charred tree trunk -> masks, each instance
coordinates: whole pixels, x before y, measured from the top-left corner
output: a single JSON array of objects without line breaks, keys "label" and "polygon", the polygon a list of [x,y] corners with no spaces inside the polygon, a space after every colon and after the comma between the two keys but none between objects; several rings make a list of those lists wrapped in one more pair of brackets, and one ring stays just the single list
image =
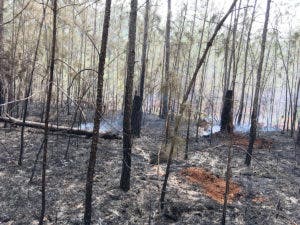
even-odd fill
[{"label": "charred tree trunk", "polygon": [[263,66],[265,49],[267,37],[268,25],[270,9],[271,0],[267,0],[267,6],[265,16],[265,20],[264,27],[262,35],[261,51],[260,55],[260,59],[258,67],[256,84],[255,88],[255,92],[254,96],[252,113],[251,118],[251,124],[250,133],[249,144],[246,157],[245,163],[248,167],[251,163],[251,160],[254,142],[255,142],[257,129],[257,123],[258,105],[259,95],[261,83],[261,79]]},{"label": "charred tree trunk", "polygon": [[3,18],[4,4],[4,0],[1,0],[0,2],[0,116],[2,116],[2,112],[4,111],[4,106],[1,105],[2,104],[5,102],[4,87],[4,83],[3,76],[4,78],[3,63],[3,56],[4,52],[3,45]]},{"label": "charred tree trunk", "polygon": [[295,126],[297,113],[298,104],[298,100],[300,87],[300,77],[298,80],[296,92],[295,100],[294,104],[293,115],[291,127],[291,135],[293,138]]},{"label": "charred tree trunk", "polygon": [[[202,108],[204,83],[205,83],[205,77],[207,64],[203,67],[203,71],[201,75],[199,92],[199,96],[197,106],[198,115],[196,119],[197,120],[196,127],[196,140],[198,143],[199,135],[199,127],[198,125],[200,120],[203,119],[201,113],[202,115]],[[209,0],[206,1],[206,6],[203,23],[202,26],[202,30],[200,39],[198,47],[199,47],[198,49],[197,62],[200,58],[200,56],[202,47],[205,28],[207,17],[208,12]],[[199,111],[198,109],[199,107]],[[208,62],[208,59],[207,60]]]},{"label": "charred tree trunk", "polygon": [[224,101],[221,117],[221,132],[226,133],[232,133],[233,131],[233,116],[232,112],[233,102],[233,91],[231,90],[227,90]]},{"label": "charred tree trunk", "polygon": [[170,86],[169,88],[170,82],[170,76],[169,72],[170,60],[170,40],[171,20],[171,0],[168,0],[168,9],[166,25],[165,45],[165,83],[163,86],[162,108],[162,112],[161,117],[165,119],[166,117],[167,119],[167,115],[169,112],[169,102],[168,104],[169,98],[169,92]]},{"label": "charred tree trunk", "polygon": [[298,120],[298,124],[297,135],[295,143],[295,156],[297,165],[299,165],[300,163],[300,120]]},{"label": "charred tree trunk", "polygon": [[229,147],[228,148],[227,162],[226,177],[226,183],[225,188],[224,199],[222,213],[221,225],[225,225],[226,223],[226,217],[228,201],[228,196],[230,189],[231,172],[231,168],[232,152],[232,136],[231,138],[231,142]]},{"label": "charred tree trunk", "polygon": [[[74,128],[74,120],[73,123],[71,127],[63,126],[59,126],[52,124],[49,123],[48,128],[50,132],[59,132],[68,134],[79,135],[84,135],[88,137],[92,137],[93,133],[92,131],[84,130],[83,130],[79,128]],[[4,122],[14,124],[12,125],[23,126],[38,129],[45,129],[45,124],[43,123],[36,122],[30,121],[26,121],[23,123],[22,121],[12,117],[0,117],[0,122]],[[108,132],[104,133],[99,133],[99,138],[108,139],[122,139],[115,133]]]},{"label": "charred tree trunk", "polygon": [[46,105],[45,118],[44,140],[43,156],[42,171],[42,201],[41,212],[39,220],[39,225],[42,225],[44,222],[44,218],[46,207],[46,178],[47,156],[48,139],[49,127],[49,122],[50,112],[52,93],[54,74],[55,61],[56,47],[57,24],[57,0],[53,0],[53,27],[52,36],[51,57],[50,68],[49,81],[49,85],[48,89]]},{"label": "charred tree trunk", "polygon": [[[4,95],[4,86],[2,80],[2,78],[0,78],[0,116],[2,116],[3,110],[4,105],[3,107],[2,104],[4,104],[5,100]],[[1,66],[1,62],[0,64]]]},{"label": "charred tree trunk", "polygon": [[300,120],[298,120],[298,132],[297,136],[296,143],[298,146],[299,149],[300,143]]},{"label": "charred tree trunk", "polygon": [[18,165],[22,165],[23,156],[24,148],[24,137],[25,125],[27,114],[28,104],[29,100],[29,96],[30,94],[32,89],[33,77],[38,56],[38,52],[40,44],[42,30],[45,18],[46,12],[46,6],[43,7],[43,12],[42,19],[40,23],[36,46],[34,56],[33,63],[29,77],[29,81],[28,86],[26,90],[24,98],[25,98],[23,109],[23,114],[22,121],[24,125],[21,128],[21,134],[20,147],[20,151]]},{"label": "charred tree trunk", "polygon": [[142,107],[144,96],[144,88],[146,69],[147,60],[148,40],[148,30],[149,18],[150,4],[150,0],[146,0],[146,6],[144,20],[144,28],[143,41],[142,56],[141,61],[142,65],[140,79],[140,87],[139,96],[135,95],[133,105],[132,128],[133,135],[136,137],[140,137],[141,126],[142,120],[143,110],[142,112]]},{"label": "charred tree trunk", "polygon": [[140,132],[142,117],[142,97],[138,96],[136,92],[133,101],[132,115],[131,117],[132,135],[135,137],[140,137]]},{"label": "charred tree trunk", "polygon": [[[184,159],[188,159],[189,144],[190,138],[190,128],[192,111],[193,97],[194,97],[195,85],[194,85],[192,89],[192,95],[190,99],[190,105],[188,113],[188,120],[186,136],[185,145],[185,152]],[[193,19],[191,30],[191,35],[193,38],[194,34],[195,23],[197,11],[198,0],[195,0],[195,5]],[[188,63],[186,76],[189,77],[190,69],[191,52],[192,50],[193,44],[193,40],[192,38],[190,45],[188,57]],[[185,83],[187,83],[186,81]]]},{"label": "charred tree trunk", "polygon": [[252,13],[249,30],[248,31],[246,45],[244,63],[243,77],[242,84],[242,90],[238,112],[238,117],[237,124],[240,125],[241,123],[242,118],[244,109],[244,104],[245,92],[246,84],[247,70],[248,58],[249,52],[249,48],[251,36],[252,26],[254,21],[256,6],[257,0],[255,0]]},{"label": "charred tree trunk", "polygon": [[128,191],[130,188],[131,159],[132,135],[131,126],[132,104],[133,79],[134,75],[135,57],[136,32],[137,13],[137,9],[138,1],[136,0],[131,0],[131,7],[129,23],[128,45],[127,54],[127,74],[125,91],[124,108],[123,131],[123,156],[122,171],[120,183],[120,186],[123,191]]},{"label": "charred tree trunk", "polygon": [[86,181],[85,203],[84,222],[85,225],[91,225],[92,207],[93,180],[94,178],[94,170],[96,162],[97,147],[98,141],[99,132],[100,124],[100,120],[102,116],[103,106],[103,79],[104,75],[106,54],[108,38],[110,20],[111,6],[111,0],[106,0],[105,7],[105,12],[103,26],[101,48],[99,57],[98,70],[97,92],[96,107],[94,118],[94,122],[93,133],[91,148]]}]

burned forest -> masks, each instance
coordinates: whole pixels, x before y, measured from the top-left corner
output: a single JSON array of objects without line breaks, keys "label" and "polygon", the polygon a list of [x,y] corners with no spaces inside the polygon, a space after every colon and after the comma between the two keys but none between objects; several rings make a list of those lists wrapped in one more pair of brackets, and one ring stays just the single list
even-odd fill
[{"label": "burned forest", "polygon": [[300,224],[300,31],[300,0],[67,0],[0,0],[0,225],[54,225],[58,224],[79,225],[168,225],[295,225]]}]

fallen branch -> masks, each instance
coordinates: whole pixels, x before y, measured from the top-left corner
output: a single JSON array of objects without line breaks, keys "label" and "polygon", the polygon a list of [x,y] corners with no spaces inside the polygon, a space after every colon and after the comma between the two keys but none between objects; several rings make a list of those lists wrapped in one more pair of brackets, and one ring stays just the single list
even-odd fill
[{"label": "fallen branch", "polygon": [[[49,124],[49,131],[56,132],[61,132],[69,134],[79,135],[83,135],[89,137],[93,136],[93,131],[82,130],[77,128],[73,128],[65,126],[59,126],[51,124]],[[25,121],[25,123],[22,122],[22,121],[12,117],[0,117],[0,122],[7,122],[18,126],[22,126],[34,128],[39,129],[45,129],[45,127],[44,123],[42,123],[31,121]],[[105,132],[107,133],[101,133],[100,132],[99,137],[105,139],[121,139],[121,138],[118,134],[110,132]]]}]

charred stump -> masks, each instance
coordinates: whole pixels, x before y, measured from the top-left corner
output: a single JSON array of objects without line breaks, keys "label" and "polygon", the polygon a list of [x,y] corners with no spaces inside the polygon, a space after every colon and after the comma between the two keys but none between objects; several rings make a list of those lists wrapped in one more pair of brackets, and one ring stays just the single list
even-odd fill
[{"label": "charred stump", "polygon": [[232,113],[233,101],[233,91],[231,90],[227,90],[226,95],[224,101],[221,117],[221,132],[232,133],[233,131],[233,117]]},{"label": "charred stump", "polygon": [[141,124],[142,110],[142,98],[135,93],[135,95],[133,101],[132,116],[131,120],[132,134],[134,137],[140,137]]}]

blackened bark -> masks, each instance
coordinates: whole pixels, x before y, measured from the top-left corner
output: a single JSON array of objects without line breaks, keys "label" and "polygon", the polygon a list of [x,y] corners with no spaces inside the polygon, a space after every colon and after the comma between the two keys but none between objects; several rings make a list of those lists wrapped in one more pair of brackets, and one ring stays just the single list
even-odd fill
[{"label": "blackened bark", "polygon": [[122,171],[120,183],[120,188],[124,191],[128,191],[130,188],[130,183],[131,161],[131,156],[132,136],[131,125],[132,103],[133,79],[134,75],[135,57],[136,30],[137,13],[137,9],[138,1],[136,0],[131,0],[131,7],[129,23],[129,29],[127,57],[127,74],[125,92],[124,107],[123,130],[123,156]]},{"label": "blackened bark", "polygon": [[144,83],[146,71],[147,58],[148,40],[148,30],[149,18],[150,4],[150,0],[146,0],[146,6],[144,20],[144,28],[143,41],[143,45],[141,63],[142,63],[140,79],[140,92],[139,94],[142,99],[143,99],[144,95]]},{"label": "blackened bark", "polygon": [[240,125],[241,123],[242,118],[244,109],[244,103],[245,93],[247,69],[248,56],[251,36],[252,26],[254,21],[255,15],[256,6],[257,0],[255,0],[252,13],[250,25],[247,36],[246,46],[244,62],[243,78],[242,85],[242,91],[241,95],[239,108],[238,113],[238,117],[237,124]]},{"label": "blackened bark", "polygon": [[232,133],[233,131],[233,117],[232,110],[233,104],[233,91],[231,90],[227,90],[224,101],[221,117],[221,132]]},{"label": "blackened bark", "polygon": [[[37,61],[38,53],[41,37],[42,30],[45,18],[46,12],[46,6],[43,7],[43,12],[42,19],[40,23],[36,46],[34,56],[33,63],[29,77],[29,83],[24,96],[25,99],[23,107],[23,116],[22,120],[23,124],[21,128],[21,133],[20,148],[20,152],[19,156],[18,165],[22,165],[23,156],[24,150],[24,139],[25,125],[27,114],[28,104],[29,100],[29,96],[31,92],[33,80],[33,77],[35,69],[36,61]],[[48,5],[48,0],[47,3]]]},{"label": "blackened bark", "polygon": [[133,104],[131,120],[132,131],[132,135],[135,137],[140,137],[140,132],[142,117],[142,99],[141,97],[136,94],[138,93],[136,93],[133,100]]},{"label": "blackened bark", "polygon": [[96,107],[94,118],[93,134],[90,154],[86,182],[85,202],[84,223],[86,225],[91,225],[92,209],[92,198],[93,188],[94,170],[96,162],[97,147],[98,141],[99,132],[100,124],[100,120],[102,115],[103,105],[102,103],[103,99],[103,79],[104,75],[106,54],[108,38],[110,20],[111,8],[111,0],[106,0],[105,7],[105,12],[103,26],[101,48],[99,57],[98,70],[97,92]]},{"label": "blackened bark", "polygon": [[251,160],[254,142],[255,142],[257,129],[257,123],[258,105],[259,95],[261,83],[261,78],[264,59],[265,48],[267,36],[268,26],[270,8],[271,0],[268,0],[267,5],[267,7],[265,17],[265,21],[262,35],[261,52],[259,64],[257,73],[257,77],[255,89],[255,93],[253,102],[253,106],[251,118],[251,124],[250,133],[249,144],[246,157],[245,163],[248,167],[251,163]]},{"label": "blackened bark", "polygon": [[142,107],[144,96],[144,86],[146,71],[147,58],[148,40],[148,30],[149,18],[150,4],[150,0],[146,0],[146,6],[144,20],[144,32],[142,54],[141,63],[142,63],[140,79],[140,91],[139,96],[135,96],[136,100],[136,102],[134,99],[133,108],[133,114],[136,115],[131,117],[136,121],[132,123],[132,127],[133,135],[136,137],[140,137],[141,126],[142,122],[142,116],[143,114]]},{"label": "blackened bark", "polygon": [[[83,135],[89,138],[93,136],[93,131],[85,130],[83,130],[79,128],[74,128],[74,126],[75,122],[73,120],[73,123],[71,127],[61,126],[57,126],[57,124],[48,124],[48,128],[50,132],[58,132],[68,134],[79,135]],[[39,129],[45,129],[45,125],[46,124],[37,122],[31,121],[25,121],[23,124],[22,120],[19,120],[13,117],[0,117],[0,122],[10,123],[16,126],[22,126],[34,128]],[[105,133],[99,133],[99,138],[108,139],[112,140],[113,139],[121,139],[121,138],[117,133],[107,132]]]},{"label": "blackened bark", "polygon": [[50,112],[52,93],[54,74],[55,60],[56,46],[57,24],[57,0],[53,0],[53,27],[52,34],[51,55],[50,68],[49,81],[49,85],[47,95],[46,107],[45,116],[45,120],[44,141],[43,155],[42,172],[42,201],[41,212],[39,220],[39,225],[42,225],[44,221],[44,218],[46,206],[46,178],[47,156],[48,139],[49,127],[49,122]]},{"label": "blackened bark", "polygon": [[[1,0],[0,3],[0,104],[3,104],[5,100],[4,95],[4,84],[3,80],[4,74],[1,72],[3,72],[2,67],[3,69],[3,58],[2,56],[4,52],[3,45],[3,16],[4,4],[4,0]],[[3,109],[5,107],[0,106],[0,116],[2,115]]]},{"label": "blackened bark", "polygon": [[4,89],[3,84],[0,77],[0,117],[1,115],[2,117],[2,112],[3,112],[2,108],[3,108],[1,105],[2,104],[4,104],[4,91],[3,87]]},{"label": "blackened bark", "polygon": [[291,128],[291,135],[293,138],[295,126],[297,113],[298,104],[298,100],[300,88],[300,79],[299,79],[297,84],[296,93],[294,105],[293,114]]},{"label": "blackened bark", "polygon": [[298,131],[296,143],[299,149],[300,143],[300,120],[298,120]]},{"label": "blackened bark", "polygon": [[[226,183],[225,188],[224,199],[222,213],[221,225],[225,225],[226,223],[226,216],[228,201],[228,196],[230,189],[231,170],[231,169],[232,151],[232,142],[228,148],[227,166],[226,173]],[[231,138],[231,143],[232,141],[232,136]]]},{"label": "blackened bark", "polygon": [[171,20],[171,0],[168,0],[168,9],[166,25],[165,45],[165,83],[163,86],[163,96],[162,113],[161,117],[165,119],[166,118],[169,111],[169,102],[168,104],[169,98],[169,92],[170,86],[169,88],[170,82],[170,73],[169,69],[170,63],[170,40]]},{"label": "blackened bark", "polygon": [[[187,160],[188,158],[189,145],[190,137],[190,128],[192,111],[193,97],[194,97],[195,85],[193,86],[192,95],[190,99],[190,105],[188,113],[188,122],[186,135],[185,148],[185,152],[184,159]],[[197,11],[198,0],[195,0],[195,6],[194,10],[193,21],[191,29],[191,35],[193,38],[194,34],[195,23]],[[193,40],[192,38],[190,45],[188,57],[188,63],[186,77],[189,77],[190,65],[191,53],[193,45]],[[187,84],[187,81],[184,83]]]}]

